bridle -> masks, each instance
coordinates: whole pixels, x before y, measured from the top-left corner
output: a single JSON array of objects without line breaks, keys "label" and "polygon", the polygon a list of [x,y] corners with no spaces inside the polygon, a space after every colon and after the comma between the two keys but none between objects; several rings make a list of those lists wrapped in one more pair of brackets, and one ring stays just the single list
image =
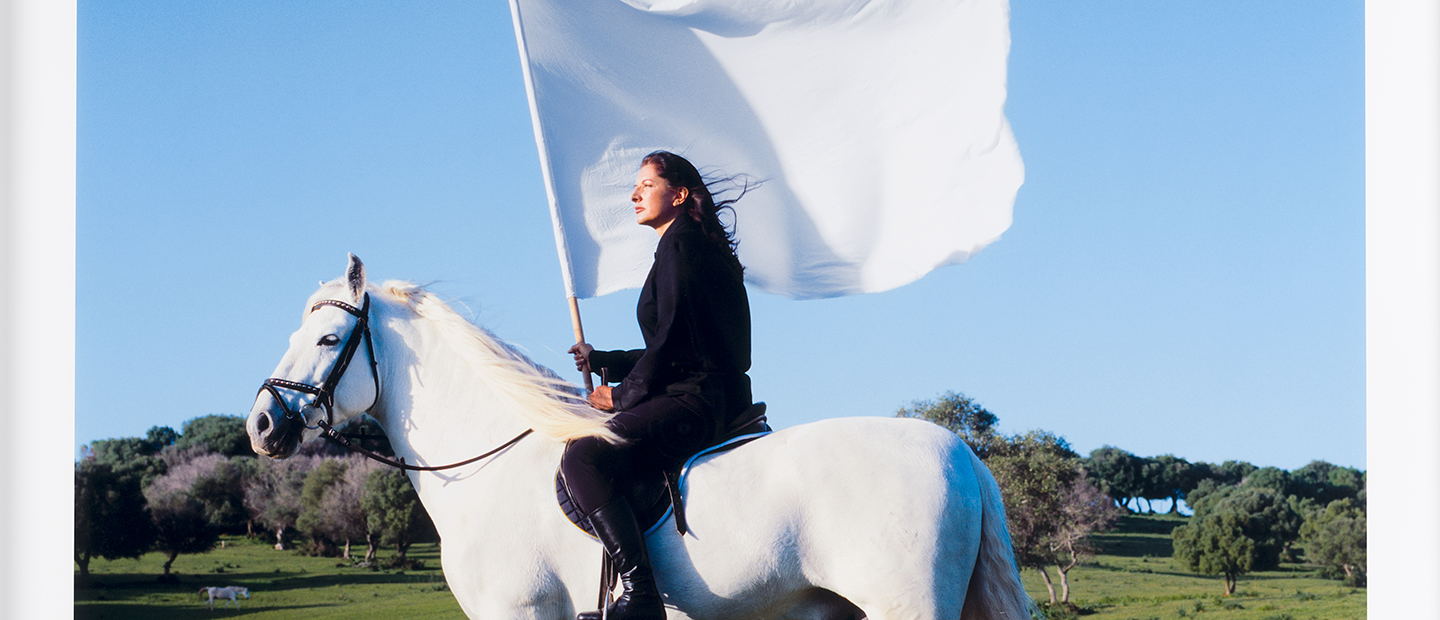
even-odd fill
[{"label": "bridle", "polygon": [[[436,471],[462,466],[496,454],[515,444],[534,430],[529,428],[495,449],[473,458],[443,466],[426,467],[406,464],[402,456],[398,462],[353,444],[333,427],[334,390],[353,359],[362,338],[366,344],[375,390],[375,398],[367,412],[379,402],[381,386],[369,323],[370,298],[368,292],[363,295],[362,307],[358,308],[339,300],[327,299],[319,301],[310,308],[311,314],[324,306],[334,306],[356,317],[356,324],[347,338],[334,366],[318,386],[272,377],[263,382],[259,392],[268,392],[280,405],[288,420],[298,416],[302,425],[311,430],[319,429],[326,439],[378,461],[397,468],[415,471]],[[303,404],[293,411],[279,393],[281,389],[311,394],[315,398],[308,404]],[[325,410],[325,417],[315,422],[316,426],[310,426],[304,414],[306,407]]]},{"label": "bridle", "polygon": [[[263,382],[260,391],[268,391],[280,405],[287,419],[293,419],[298,415],[302,424],[308,429],[328,427],[333,423],[334,390],[351,362],[362,337],[367,347],[375,389],[375,400],[367,410],[374,407],[380,396],[380,381],[368,318],[370,303],[369,295],[365,292],[360,309],[339,300],[327,299],[315,303],[310,310],[311,314],[324,306],[335,306],[356,317],[357,323],[347,338],[334,366],[318,386],[271,377]],[[307,405],[303,405],[292,411],[280,393],[280,388],[314,395],[314,400]],[[317,422],[317,426],[310,426],[303,412],[307,406],[313,409],[324,408],[325,419]]]}]

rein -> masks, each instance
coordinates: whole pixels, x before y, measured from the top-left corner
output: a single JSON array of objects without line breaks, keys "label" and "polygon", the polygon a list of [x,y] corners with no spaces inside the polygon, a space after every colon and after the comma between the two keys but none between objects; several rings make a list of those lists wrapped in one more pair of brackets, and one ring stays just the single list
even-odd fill
[{"label": "rein", "polygon": [[[365,340],[375,387],[375,400],[369,408],[373,408],[380,398],[380,378],[369,325],[370,297],[365,292],[361,309],[338,300],[321,300],[312,306],[311,313],[324,306],[335,306],[356,317],[356,325],[347,338],[336,364],[318,386],[271,377],[263,382],[260,391],[268,391],[280,405],[287,419],[294,419],[297,415],[306,429],[319,429],[327,440],[384,464],[404,470],[419,471],[437,471],[463,466],[494,455],[512,446],[534,431],[527,429],[500,446],[476,457],[443,466],[418,466],[405,463],[402,456],[398,462],[353,444],[332,426],[334,397],[334,390],[351,362],[361,339]],[[280,388],[310,394],[316,397],[308,404],[303,404],[293,411],[281,396]],[[325,418],[316,421],[316,426],[310,426],[303,412],[306,407],[325,409]]]},{"label": "rein", "polygon": [[323,430],[323,436],[328,440],[350,450],[387,465],[405,470],[418,471],[436,471],[454,468],[472,463],[494,455],[512,446],[531,433],[534,429],[527,429],[505,443],[483,454],[463,461],[441,466],[418,466],[405,463],[403,457],[397,461],[388,458],[353,444],[327,422],[322,420],[317,423]]}]

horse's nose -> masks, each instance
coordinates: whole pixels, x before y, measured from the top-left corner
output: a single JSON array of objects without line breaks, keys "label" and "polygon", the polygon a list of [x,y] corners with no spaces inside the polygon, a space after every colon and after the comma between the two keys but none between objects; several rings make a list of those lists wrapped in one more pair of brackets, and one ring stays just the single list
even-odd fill
[{"label": "horse's nose", "polygon": [[270,436],[275,430],[274,422],[269,411],[261,410],[252,412],[248,430],[250,437],[252,449],[259,455],[264,455],[268,454],[267,444],[269,443]]}]

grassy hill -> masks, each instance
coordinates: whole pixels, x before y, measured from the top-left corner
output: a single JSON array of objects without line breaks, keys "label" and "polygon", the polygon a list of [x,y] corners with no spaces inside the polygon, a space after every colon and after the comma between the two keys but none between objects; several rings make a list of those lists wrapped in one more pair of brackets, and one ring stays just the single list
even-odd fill
[{"label": "grassy hill", "polygon": [[[466,618],[443,582],[437,545],[415,545],[408,556],[423,562],[425,568],[406,571],[376,571],[345,566],[336,558],[306,557],[245,538],[226,537],[225,546],[201,555],[181,555],[172,569],[180,575],[179,585],[162,585],[155,581],[165,559],[155,552],[136,560],[92,561],[93,587],[75,591],[75,619],[192,619],[234,614],[257,620],[307,620],[417,617],[460,620]],[[1178,618],[1209,620],[1349,620],[1366,618],[1366,590],[1343,587],[1340,582],[1319,578],[1315,567],[1285,565],[1279,570],[1242,576],[1235,595],[1224,598],[1222,579],[1191,574],[1171,560],[1170,531],[1185,520],[1175,516],[1129,516],[1121,519],[1116,530],[1101,537],[1102,554],[1070,572],[1071,600],[1084,620],[1168,620]],[[238,585],[252,588],[252,599],[240,601],[241,610],[207,611],[200,586]],[[1043,603],[1048,597],[1042,580],[1035,571],[1027,570],[1021,574],[1030,595]],[[1058,575],[1050,571],[1059,591]]]}]

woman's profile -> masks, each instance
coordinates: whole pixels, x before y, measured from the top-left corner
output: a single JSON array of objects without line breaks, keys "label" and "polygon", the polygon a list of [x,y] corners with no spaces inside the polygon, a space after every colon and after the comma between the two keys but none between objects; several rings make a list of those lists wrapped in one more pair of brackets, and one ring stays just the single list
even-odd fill
[{"label": "woman's profile", "polygon": [[[628,487],[637,467],[663,467],[680,462],[708,446],[753,403],[748,372],[751,356],[749,305],[733,237],[717,216],[735,200],[716,202],[707,183],[692,163],[673,153],[657,151],[644,157],[631,198],[638,223],[653,228],[660,237],[652,267],[640,292],[636,316],[646,345],[644,349],[601,351],[582,343],[570,348],[579,370],[621,380],[618,386],[599,385],[589,397],[592,406],[615,413],[606,425],[626,441],[620,446],[592,436],[570,441],[561,460],[561,472],[576,504],[590,522],[621,576],[622,595],[605,610],[607,619],[664,619],[664,608],[655,583],[642,530],[626,497],[615,489]],[[579,620],[600,620],[601,611],[580,613]]]}]

